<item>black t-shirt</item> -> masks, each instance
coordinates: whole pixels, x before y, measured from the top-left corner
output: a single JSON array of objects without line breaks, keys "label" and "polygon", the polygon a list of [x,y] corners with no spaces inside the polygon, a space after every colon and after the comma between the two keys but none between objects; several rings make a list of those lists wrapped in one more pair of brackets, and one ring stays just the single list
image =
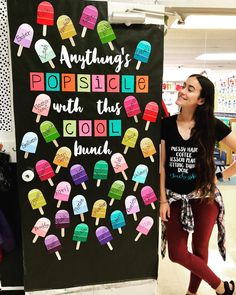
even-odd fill
[{"label": "black t-shirt", "polygon": [[[196,181],[196,160],[198,151],[198,147],[193,141],[193,137],[191,137],[187,140],[184,140],[181,136],[178,130],[176,120],[178,115],[175,115],[162,119],[161,130],[161,139],[165,140],[166,152],[165,172],[166,174],[166,188],[178,193],[183,194],[187,194],[195,189]],[[217,141],[219,141],[226,137],[231,131],[231,129],[218,119],[214,119],[216,120],[215,129],[215,136]]]}]

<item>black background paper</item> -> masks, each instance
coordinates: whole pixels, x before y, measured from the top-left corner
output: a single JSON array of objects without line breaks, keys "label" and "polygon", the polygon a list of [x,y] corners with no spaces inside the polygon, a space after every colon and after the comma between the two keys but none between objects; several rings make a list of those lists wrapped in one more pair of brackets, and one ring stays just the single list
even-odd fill
[{"label": "black background paper", "polygon": [[[163,27],[154,25],[111,25],[117,37],[113,43],[115,50],[111,51],[108,45],[101,43],[96,29],[87,31],[85,38],[80,37],[82,27],[78,24],[83,8],[87,5],[95,5],[99,12],[98,21],[107,19],[107,2],[78,1],[72,0],[49,1],[55,8],[55,22],[53,27],[48,27],[47,36],[42,37],[42,26],[36,23],[37,7],[40,1],[20,0],[8,0],[8,7],[12,62],[14,107],[16,130],[17,152],[18,180],[22,218],[22,225],[25,283],[25,291],[62,288],[86,285],[152,278],[157,278],[158,260],[158,203],[156,202],[156,210],[144,205],[140,193],[141,188],[145,185],[149,185],[155,190],[157,197],[159,193],[158,154],[160,114],[156,123],[151,123],[148,131],[144,130],[146,122],[142,117],[146,104],[151,101],[157,102],[160,107],[161,97],[163,53]],[[89,92],[85,93],[54,91],[30,91],[30,72],[57,73],[94,74],[105,75],[109,74],[126,75],[149,75],[149,93],[125,93]],[[53,122],[60,134],[58,141],[59,147],[66,146],[72,150],[72,157],[67,168],[61,168],[59,173],[53,178],[54,186],[50,186],[47,181],[41,182],[35,170],[35,163],[39,160],[44,159],[50,162],[55,171],[56,167],[53,162],[57,149],[52,142],[46,143],[39,130],[39,124],[45,120]],[[58,260],[55,254],[48,254],[42,236],[34,245],[32,241],[34,236],[31,231],[35,223],[41,216],[38,210],[32,210],[28,198],[28,192],[33,188],[41,189],[48,204],[44,208],[45,216],[51,220],[51,226],[48,234],[55,234],[61,242],[62,246],[60,253],[62,260]],[[111,155],[106,154],[98,155],[74,155],[74,144],[76,140],[84,147],[101,147],[108,139],[108,148],[114,153],[123,153],[124,147],[121,143],[126,128],[135,127],[139,132],[139,138],[134,149],[129,149],[125,158],[129,168],[125,171],[128,177],[128,181],[124,180],[121,173],[115,174],[110,162]],[[109,137],[63,137],[63,120],[96,120],[122,120],[121,136]],[[107,195],[111,185],[116,180],[122,180],[125,184],[125,193],[120,201],[115,200],[112,206],[108,206],[106,218],[100,220],[99,226],[104,225],[109,228],[113,237],[111,243],[113,247],[113,252],[106,245],[101,246],[95,235],[95,219],[91,217],[93,203],[99,199],[105,199],[108,205],[110,201]],[[65,45],[70,54],[79,54],[84,55],[87,49],[93,50],[96,46],[98,57],[109,55],[113,56],[121,54],[122,47],[131,60],[128,67],[122,66],[120,72],[115,72],[116,65],[107,65],[93,64],[81,70],[80,63],[72,63],[72,69],[68,68],[65,63],[60,63],[61,45]],[[48,117],[41,117],[40,123],[35,122],[36,115],[32,111],[35,98],[39,93],[46,93],[51,97],[52,103],[59,103],[66,104],[69,99],[78,97],[85,110],[81,113],[58,113],[51,107]],[[64,238],[60,237],[60,230],[55,227],[54,218],[57,211],[56,205],[57,201],[53,198],[56,186],[61,181],[67,181],[71,183],[72,188],[69,201],[62,203],[60,209],[69,210],[71,222]],[[89,227],[89,233],[87,242],[81,244],[79,251],[75,250],[76,242],[72,241],[73,232],[76,225],[81,222],[80,217],[73,214],[72,199],[77,194],[83,194],[87,201],[89,212],[85,213],[85,222]],[[24,48],[21,57],[17,57],[18,45],[13,42],[18,28],[23,23],[29,23],[34,29],[34,37],[30,49]],[[57,17],[64,14],[71,17],[78,35],[74,37],[75,47],[71,46],[69,40],[62,40],[58,31],[56,24]],[[42,64],[36,53],[34,46],[35,42],[44,37],[50,43],[56,54],[53,60],[56,69],[52,69],[48,63]],[[133,59],[136,46],[141,39],[150,42],[152,49],[148,64],[143,63],[138,71],[135,69],[137,61]],[[38,135],[39,141],[35,155],[30,153],[28,159],[24,159],[24,152],[20,150],[21,141],[25,133],[31,131]],[[75,186],[69,172],[70,167],[75,164],[83,164],[89,178],[86,191],[80,186]],[[123,107],[123,101],[127,95],[133,95],[138,99],[142,113],[138,116],[139,122],[135,123],[133,118],[128,118]],[[99,188],[96,187],[96,181],[92,179],[94,164],[99,160],[104,160],[108,162],[109,168],[108,180],[103,180]],[[140,184],[137,191],[133,192],[134,183],[131,179],[135,168],[139,164],[148,165],[149,173],[145,184]],[[154,155],[155,163],[151,162],[149,158],[144,158],[139,146],[140,140],[145,137],[151,137],[158,152]],[[134,222],[133,215],[126,215],[124,199],[129,195],[136,195],[140,206],[140,211],[137,215],[138,221]],[[142,235],[138,241],[133,241],[138,233],[135,229],[143,216],[151,216],[154,220],[154,224],[147,236]],[[122,211],[125,217],[126,223],[122,234],[112,229],[110,219],[111,212],[118,209]],[[117,102],[122,109],[120,114],[111,113],[97,114],[97,100],[108,98],[108,106],[115,106]],[[28,169],[32,169],[36,175],[31,182],[24,182],[21,177],[22,173]]]}]

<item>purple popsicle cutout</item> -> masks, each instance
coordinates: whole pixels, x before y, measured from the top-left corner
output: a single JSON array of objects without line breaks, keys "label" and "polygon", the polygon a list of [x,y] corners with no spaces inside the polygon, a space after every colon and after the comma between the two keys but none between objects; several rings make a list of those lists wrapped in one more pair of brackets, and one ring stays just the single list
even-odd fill
[{"label": "purple popsicle cutout", "polygon": [[103,245],[107,244],[110,250],[112,251],[113,249],[112,244],[111,246],[110,242],[113,238],[109,230],[106,226],[100,226],[96,231],[96,235],[101,245]]},{"label": "purple popsicle cutout", "polygon": [[86,172],[83,166],[79,164],[74,164],[70,169],[70,173],[72,178],[75,185],[80,185],[80,183],[85,191],[87,188],[85,182],[86,181],[88,180],[88,177]]}]

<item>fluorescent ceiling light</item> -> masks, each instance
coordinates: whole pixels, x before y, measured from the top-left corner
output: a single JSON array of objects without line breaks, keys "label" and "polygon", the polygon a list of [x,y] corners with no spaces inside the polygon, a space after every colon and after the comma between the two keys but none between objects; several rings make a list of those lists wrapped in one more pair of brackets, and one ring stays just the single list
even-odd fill
[{"label": "fluorescent ceiling light", "polygon": [[191,14],[193,15],[189,15],[182,19],[181,18],[176,20],[171,26],[171,28],[186,29],[236,29],[236,16],[234,15],[211,15]]},{"label": "fluorescent ceiling light", "polygon": [[196,56],[196,60],[206,60],[210,61],[210,60],[214,61],[218,60],[218,61],[222,60],[221,61],[231,60],[229,61],[236,60],[236,53],[213,53],[211,54],[202,54],[197,57]]}]

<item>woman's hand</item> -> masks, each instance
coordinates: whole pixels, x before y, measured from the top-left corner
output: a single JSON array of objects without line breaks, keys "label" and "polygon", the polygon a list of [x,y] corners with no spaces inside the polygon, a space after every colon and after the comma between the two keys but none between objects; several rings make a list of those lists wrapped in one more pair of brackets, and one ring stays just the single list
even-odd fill
[{"label": "woman's hand", "polygon": [[170,207],[168,202],[164,203],[160,203],[160,207],[159,214],[162,221],[168,221],[168,218],[170,218]]}]

